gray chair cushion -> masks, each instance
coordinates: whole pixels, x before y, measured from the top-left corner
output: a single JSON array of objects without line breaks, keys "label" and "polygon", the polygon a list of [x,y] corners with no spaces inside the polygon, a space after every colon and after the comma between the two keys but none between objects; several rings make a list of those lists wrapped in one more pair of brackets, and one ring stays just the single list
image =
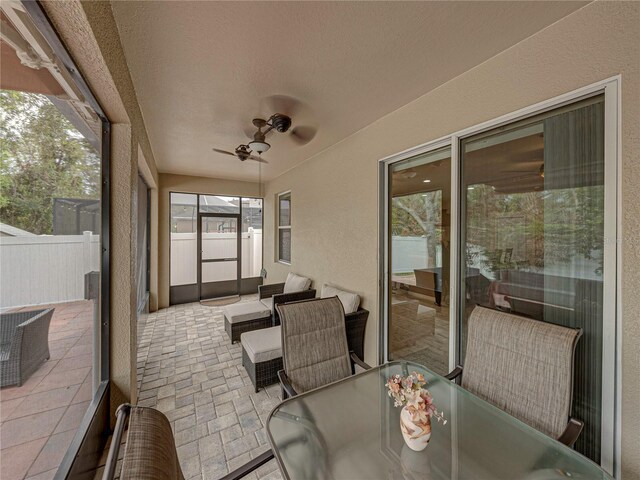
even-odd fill
[{"label": "gray chair cushion", "polygon": [[574,349],[581,332],[576,330],[477,306],[469,317],[466,355],[462,380],[463,387],[533,427],[555,438],[559,437],[566,427],[571,411]]},{"label": "gray chair cushion", "polygon": [[251,301],[253,302],[238,303],[227,306],[223,308],[224,315],[231,324],[260,319],[271,315],[271,309],[266,307],[264,304],[259,301]]},{"label": "gray chair cushion", "polygon": [[276,358],[282,357],[281,330],[279,325],[274,327],[246,332],[241,335],[241,343],[250,360],[255,364],[272,360]]},{"label": "gray chair cushion", "polygon": [[343,306],[337,297],[330,298],[284,304],[277,307],[281,318],[284,369],[294,388],[299,394],[349,376],[351,372]]}]

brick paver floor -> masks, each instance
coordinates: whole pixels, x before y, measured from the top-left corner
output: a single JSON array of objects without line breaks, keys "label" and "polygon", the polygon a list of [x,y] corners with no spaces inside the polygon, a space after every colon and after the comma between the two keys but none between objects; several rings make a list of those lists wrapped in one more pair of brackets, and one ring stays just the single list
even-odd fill
[{"label": "brick paver floor", "polygon": [[[0,389],[0,476],[1,480],[52,479],[76,432],[91,400],[92,376],[93,307],[91,301],[79,301],[70,303],[51,305],[55,310],[50,324],[49,337],[50,358],[19,387],[15,386]],[[44,305],[22,309],[27,310],[44,308]]]},{"label": "brick paver floor", "polygon": [[[139,405],[156,407],[167,415],[173,428],[181,466],[186,479],[217,479],[269,449],[264,427],[268,414],[280,401],[280,390],[277,383],[256,393],[242,364],[240,343],[232,344],[224,330],[222,307],[203,306],[198,303],[191,303],[160,310],[146,316],[144,330],[140,332],[138,356]],[[260,478],[279,479],[281,475],[274,459],[246,478],[252,480]],[[254,300],[256,295],[243,297],[242,301]]]}]

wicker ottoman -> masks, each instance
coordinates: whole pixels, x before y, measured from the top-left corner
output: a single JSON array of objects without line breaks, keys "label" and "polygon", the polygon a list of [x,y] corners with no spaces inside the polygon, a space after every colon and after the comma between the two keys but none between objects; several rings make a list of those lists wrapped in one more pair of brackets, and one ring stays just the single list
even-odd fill
[{"label": "wicker ottoman", "polygon": [[259,301],[233,304],[225,307],[223,311],[224,313],[225,329],[232,343],[239,341],[242,333],[254,330],[267,328],[272,326],[272,314],[271,310]]},{"label": "wicker ottoman", "polygon": [[268,328],[244,333],[241,336],[243,365],[252,381],[256,393],[261,388],[278,382],[277,372],[283,368],[282,350],[281,343],[281,326]]}]

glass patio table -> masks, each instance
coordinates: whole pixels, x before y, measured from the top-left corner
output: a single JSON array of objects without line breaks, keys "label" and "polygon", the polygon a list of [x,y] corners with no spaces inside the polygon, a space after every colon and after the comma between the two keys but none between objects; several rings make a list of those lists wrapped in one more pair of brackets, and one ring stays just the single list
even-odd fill
[{"label": "glass patio table", "polygon": [[[418,364],[403,361],[389,363],[329,385],[284,401],[271,412],[267,422],[268,439],[284,476],[289,479],[332,479],[336,480],[377,479],[521,479],[535,480],[550,479],[612,479],[597,464],[461,388],[454,383]],[[404,442],[399,425],[400,408],[393,407],[393,400],[388,396],[385,381],[394,374],[404,374],[414,371],[424,374],[438,410],[443,410],[448,422],[444,425],[432,419],[432,433],[429,445],[421,452],[411,451]]]}]

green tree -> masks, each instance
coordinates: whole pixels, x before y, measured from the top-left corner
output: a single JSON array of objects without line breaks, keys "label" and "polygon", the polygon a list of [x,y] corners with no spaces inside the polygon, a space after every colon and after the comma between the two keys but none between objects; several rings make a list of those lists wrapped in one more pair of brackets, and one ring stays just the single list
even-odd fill
[{"label": "green tree", "polygon": [[52,234],[53,198],[60,197],[94,199],[100,199],[100,158],[93,148],[49,100],[43,95],[12,91],[0,90],[0,221],[36,234]]},{"label": "green tree", "polygon": [[424,237],[427,241],[427,252],[430,259],[435,262],[436,254],[436,246],[442,242],[442,190],[436,190],[428,192],[394,197],[392,201],[392,234],[398,236],[405,236]]}]

